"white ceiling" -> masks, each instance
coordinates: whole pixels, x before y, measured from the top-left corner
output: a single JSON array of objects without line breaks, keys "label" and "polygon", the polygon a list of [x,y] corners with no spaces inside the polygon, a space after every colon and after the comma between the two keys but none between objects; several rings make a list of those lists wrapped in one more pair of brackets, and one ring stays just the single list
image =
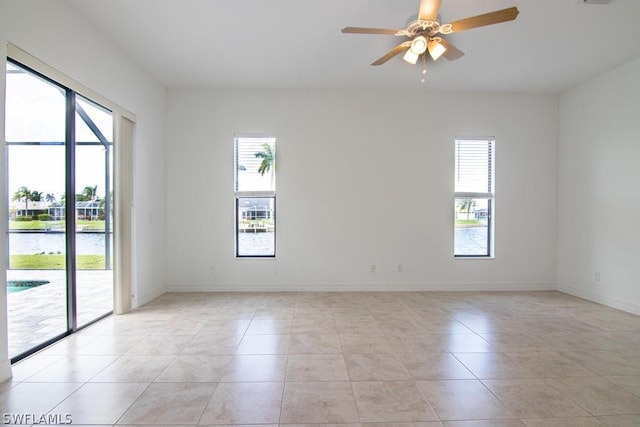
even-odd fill
[{"label": "white ceiling", "polygon": [[417,13],[419,0],[112,0],[105,1],[67,0],[90,23],[99,29],[128,55],[167,86],[173,88],[384,89],[428,89],[432,91],[517,91],[557,93],[623,63],[640,56],[640,0],[612,0],[609,5],[579,5],[576,0],[444,0],[440,12],[443,23],[517,5],[521,13],[515,21],[469,30],[445,37],[467,54],[453,63],[443,58],[428,65],[427,84],[419,84],[421,66],[405,64],[400,55],[382,66],[374,67],[369,64],[405,39],[393,36],[341,34],[344,26],[403,28],[409,18]]}]

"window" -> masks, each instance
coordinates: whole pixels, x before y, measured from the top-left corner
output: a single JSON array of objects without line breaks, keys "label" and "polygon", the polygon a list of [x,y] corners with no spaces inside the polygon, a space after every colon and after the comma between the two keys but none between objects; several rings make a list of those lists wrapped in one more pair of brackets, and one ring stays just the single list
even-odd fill
[{"label": "window", "polygon": [[235,142],[235,201],[236,221],[235,228],[237,257],[275,257],[275,205],[276,201],[275,192],[275,138],[269,137],[236,137]]},{"label": "window", "polygon": [[454,255],[458,257],[493,257],[493,221],[494,199],[494,139],[456,139],[455,144],[455,222]]}]

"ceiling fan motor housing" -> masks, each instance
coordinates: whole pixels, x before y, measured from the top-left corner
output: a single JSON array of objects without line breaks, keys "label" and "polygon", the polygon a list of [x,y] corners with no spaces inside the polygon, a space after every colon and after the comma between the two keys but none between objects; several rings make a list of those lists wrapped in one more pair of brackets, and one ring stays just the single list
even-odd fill
[{"label": "ceiling fan motor housing", "polygon": [[418,19],[408,24],[406,29],[400,31],[395,35],[403,35],[410,38],[420,35],[424,35],[430,37],[439,33],[448,34],[452,32],[451,24],[440,25],[439,21],[429,20],[422,20]]}]

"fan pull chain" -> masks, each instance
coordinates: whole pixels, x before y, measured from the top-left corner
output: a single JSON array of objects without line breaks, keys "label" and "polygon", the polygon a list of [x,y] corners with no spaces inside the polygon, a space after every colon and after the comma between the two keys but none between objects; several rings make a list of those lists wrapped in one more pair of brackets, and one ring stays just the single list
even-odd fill
[{"label": "fan pull chain", "polygon": [[423,66],[422,73],[421,71],[422,76],[420,80],[420,83],[424,84],[426,80],[425,77],[427,72],[426,67],[426,54],[423,54],[422,57]]}]

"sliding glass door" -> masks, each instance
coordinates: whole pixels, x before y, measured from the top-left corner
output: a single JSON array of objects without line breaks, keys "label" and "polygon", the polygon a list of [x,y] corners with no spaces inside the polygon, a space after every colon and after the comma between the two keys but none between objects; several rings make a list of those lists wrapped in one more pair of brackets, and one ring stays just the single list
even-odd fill
[{"label": "sliding glass door", "polygon": [[8,203],[8,255],[7,288],[9,357],[16,356],[67,331],[66,288],[67,276],[66,265],[66,216],[63,208],[66,182],[65,143],[65,126],[66,106],[64,89],[27,72],[15,64],[7,63],[7,69],[5,133],[7,163],[6,167]]},{"label": "sliding glass door", "polygon": [[7,250],[8,256],[7,289],[9,357],[15,361],[44,346],[111,312],[113,303],[112,236],[112,169],[113,121],[111,112],[72,91],[17,63],[7,61],[5,124],[7,192],[9,196]]},{"label": "sliding glass door", "polygon": [[76,231],[75,235],[76,273],[76,309],[78,326],[82,326],[111,311],[113,307],[113,218],[112,165],[113,121],[111,112],[80,96],[76,96],[75,169],[76,199]]}]

